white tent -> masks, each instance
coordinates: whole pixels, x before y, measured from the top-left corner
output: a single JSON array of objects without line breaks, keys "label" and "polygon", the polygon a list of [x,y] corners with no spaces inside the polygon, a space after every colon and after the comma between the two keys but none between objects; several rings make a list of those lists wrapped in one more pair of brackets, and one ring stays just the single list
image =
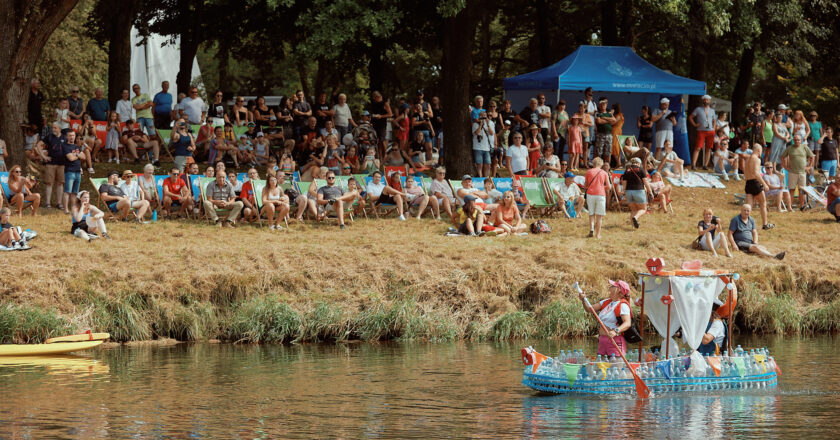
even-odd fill
[{"label": "white tent", "polygon": [[[132,48],[130,69],[131,73],[131,84],[139,84],[142,91],[152,97],[161,90],[161,81],[169,81],[170,85],[169,92],[175,102],[178,94],[176,79],[179,70],[180,48],[179,38],[176,38],[174,43],[168,43],[162,46],[169,38],[153,33],[147,40],[146,44],[137,45],[142,39],[135,27],[131,29],[131,40]],[[192,70],[192,80],[200,76],[199,65],[194,58]]]}]

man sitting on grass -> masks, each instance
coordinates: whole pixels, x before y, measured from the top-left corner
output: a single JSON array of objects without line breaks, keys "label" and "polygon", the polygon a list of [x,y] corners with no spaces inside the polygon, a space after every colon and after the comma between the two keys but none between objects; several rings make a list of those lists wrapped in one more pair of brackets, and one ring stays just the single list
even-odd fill
[{"label": "man sitting on grass", "polygon": [[[162,182],[163,192],[163,205],[167,217],[171,217],[173,207],[179,207],[178,217],[184,217],[192,210],[193,204],[193,198],[190,192],[190,185],[180,175],[180,171],[177,166],[173,166],[168,177]],[[197,164],[192,164],[196,166],[197,172]]]},{"label": "man sitting on grass", "polygon": [[770,253],[764,246],[759,245],[755,220],[750,216],[752,208],[750,204],[742,204],[740,215],[736,216],[730,221],[728,238],[733,247],[737,248],[744,252],[757,254],[767,257],[774,257],[780,260],[784,258],[786,251],[775,254]]},{"label": "man sitting on grass", "polygon": [[[217,170],[216,175],[216,179],[207,185],[204,206],[205,213],[220,229],[224,224],[230,227],[236,227],[236,220],[244,204],[240,201],[235,201],[236,197],[233,186],[226,180],[226,176],[223,170]],[[230,210],[227,219],[220,221],[218,215],[218,211]]]}]

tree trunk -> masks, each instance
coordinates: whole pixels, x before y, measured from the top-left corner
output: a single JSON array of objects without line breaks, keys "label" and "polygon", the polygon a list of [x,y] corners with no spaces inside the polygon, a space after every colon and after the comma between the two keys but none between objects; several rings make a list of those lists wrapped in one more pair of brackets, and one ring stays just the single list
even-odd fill
[{"label": "tree trunk", "polygon": [[489,90],[490,84],[489,77],[489,73],[491,58],[490,44],[491,38],[490,29],[490,25],[492,18],[487,7],[483,7],[480,12],[481,16],[480,23],[480,51],[481,61],[479,87],[480,94],[489,95]]},{"label": "tree trunk", "polygon": [[0,139],[5,140],[9,151],[7,166],[25,163],[24,138],[20,125],[26,119],[27,113],[29,86],[34,74],[37,61],[48,39],[59,25],[77,4],[78,0],[33,0],[25,2],[2,1],[3,11],[0,15],[0,35],[4,35],[0,43],[0,116]]},{"label": "tree trunk", "polygon": [[176,84],[178,93],[187,93],[191,85],[192,69],[194,60],[197,53],[200,42],[195,32],[187,29],[180,35],[180,46],[179,71],[176,77]]},{"label": "tree trunk", "polygon": [[385,78],[385,64],[382,55],[385,49],[383,41],[377,38],[372,38],[368,55],[369,62],[368,63],[369,85],[371,91],[379,91],[384,93],[383,89]]},{"label": "tree trunk", "polygon": [[467,0],[464,8],[455,16],[444,19],[443,28],[442,81],[443,110],[444,128],[444,162],[447,169],[447,178],[453,178],[468,173],[472,173],[473,164],[469,114],[471,70],[473,65],[472,54],[472,47],[477,24],[474,18],[475,0]]},{"label": "tree trunk", "polygon": [[733,124],[741,121],[744,115],[744,110],[747,105],[746,98],[752,78],[752,72],[755,59],[755,48],[751,46],[744,48],[740,57],[738,74],[731,97],[732,105],[732,111],[730,116],[730,120]]},{"label": "tree trunk", "polygon": [[618,22],[617,18],[616,5],[613,0],[604,0],[601,4],[601,13],[602,17],[601,24],[601,33],[603,45],[608,46],[615,46],[619,45],[618,36]]},{"label": "tree trunk", "polygon": [[226,92],[226,97],[232,96],[231,90],[229,90],[229,84],[228,84],[230,76],[229,70],[230,52],[230,44],[229,40],[223,38],[219,43],[219,49],[217,55],[219,62],[218,89]]},{"label": "tree trunk", "polygon": [[545,67],[555,62],[550,50],[550,44],[553,37],[549,30],[549,14],[541,12],[549,9],[546,0],[536,0],[537,22],[537,32],[536,36],[539,53],[540,68]]},{"label": "tree trunk", "polygon": [[131,39],[130,31],[136,8],[137,0],[119,2],[119,12],[110,19],[108,55],[108,84],[107,97],[112,109],[116,108],[117,101],[121,99],[121,90],[128,89],[131,97],[130,87]]},{"label": "tree trunk", "polygon": [[303,91],[305,97],[309,100],[311,90],[309,85],[308,78],[308,73],[306,68],[306,64],[303,62],[302,58],[298,57],[297,59],[297,63],[299,78],[301,86],[301,90]]},{"label": "tree trunk", "polygon": [[635,32],[633,28],[634,18],[634,7],[633,0],[624,0],[621,8],[622,14],[619,36],[619,40],[620,44],[625,46],[634,47],[635,43]]}]

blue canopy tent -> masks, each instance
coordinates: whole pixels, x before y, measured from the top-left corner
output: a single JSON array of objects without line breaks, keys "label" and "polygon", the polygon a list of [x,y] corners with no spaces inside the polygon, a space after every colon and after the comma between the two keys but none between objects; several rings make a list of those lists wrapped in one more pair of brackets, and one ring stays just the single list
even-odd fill
[{"label": "blue canopy tent", "polygon": [[706,86],[704,82],[689,79],[663,71],[640,57],[629,47],[596,46],[581,46],[570,55],[556,63],[543,69],[509,78],[504,79],[505,98],[510,99],[514,110],[519,111],[528,105],[528,100],[540,93],[546,94],[547,105],[554,106],[560,98],[567,102],[567,111],[570,115],[577,111],[577,103],[583,100],[583,91],[588,87],[592,87],[596,98],[605,97],[609,99],[610,105],[617,102],[621,104],[625,119],[623,134],[639,135],[636,121],[641,112],[642,105],[647,105],[654,109],[659,107],[659,100],[663,97],[669,97],[671,109],[682,115],[675,130],[675,151],[686,161],[690,161],[682,95],[702,95],[706,93]]}]

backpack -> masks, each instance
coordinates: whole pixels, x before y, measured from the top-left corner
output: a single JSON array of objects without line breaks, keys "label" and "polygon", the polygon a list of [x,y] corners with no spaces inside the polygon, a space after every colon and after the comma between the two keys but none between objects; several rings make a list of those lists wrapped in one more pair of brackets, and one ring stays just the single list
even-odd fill
[{"label": "backpack", "polygon": [[546,233],[550,233],[551,229],[547,222],[541,219],[537,220],[530,225],[530,230],[532,234]]},{"label": "backpack", "polygon": [[[627,343],[636,343],[644,341],[638,330],[637,325],[632,316],[632,307],[629,301],[625,299],[619,300],[619,304],[614,310],[617,322],[620,322],[620,308],[621,303],[626,303],[630,311],[631,326],[622,333]],[[601,308],[607,307],[612,300],[608,298]]]}]

